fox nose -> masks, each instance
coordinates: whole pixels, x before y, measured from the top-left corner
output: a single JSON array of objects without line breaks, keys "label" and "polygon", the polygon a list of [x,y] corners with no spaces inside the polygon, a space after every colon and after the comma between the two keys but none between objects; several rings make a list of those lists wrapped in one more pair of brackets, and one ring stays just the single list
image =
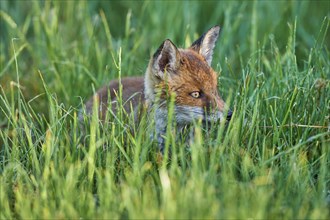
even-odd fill
[{"label": "fox nose", "polygon": [[227,121],[230,121],[232,116],[232,112],[233,113],[230,109],[227,114],[227,119],[226,117]]}]

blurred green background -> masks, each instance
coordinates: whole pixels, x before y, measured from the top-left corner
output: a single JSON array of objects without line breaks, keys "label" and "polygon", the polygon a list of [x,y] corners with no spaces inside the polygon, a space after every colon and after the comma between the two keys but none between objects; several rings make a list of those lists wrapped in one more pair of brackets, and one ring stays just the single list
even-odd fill
[{"label": "blurred green background", "polygon": [[[223,82],[221,89],[224,94],[230,88],[237,87],[244,67],[252,62],[258,50],[265,50],[266,54],[271,54],[270,48],[272,44],[276,44],[280,54],[284,51],[289,39],[289,35],[296,21],[296,52],[298,65],[303,69],[311,48],[315,46],[323,21],[329,14],[329,1],[167,1],[12,1],[1,0],[1,7],[1,42],[0,47],[1,85],[7,94],[12,81],[16,83],[18,74],[23,94],[29,100],[44,92],[41,81],[40,74],[42,75],[51,92],[55,93],[59,100],[67,105],[78,105],[81,101],[79,97],[84,99],[92,94],[92,84],[97,88],[106,83],[110,79],[117,77],[117,70],[114,66],[113,58],[118,59],[118,49],[122,49],[122,75],[143,75],[150,56],[165,39],[169,38],[179,46],[183,47],[188,46],[201,34],[214,25],[221,25],[221,35],[217,45],[213,62],[213,67],[218,71],[222,70]],[[42,95],[30,104],[43,112],[48,111]],[[329,45],[329,37],[327,36],[325,45]],[[16,50],[17,68],[14,61]]]}]

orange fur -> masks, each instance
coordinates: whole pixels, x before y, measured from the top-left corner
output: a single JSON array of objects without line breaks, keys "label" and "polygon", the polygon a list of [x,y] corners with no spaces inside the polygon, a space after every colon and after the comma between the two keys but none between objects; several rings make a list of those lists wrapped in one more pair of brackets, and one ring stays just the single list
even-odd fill
[{"label": "orange fur", "polygon": [[[93,105],[96,97],[98,101],[99,116],[101,120],[105,121],[106,112],[111,104],[111,110],[115,115],[117,111],[117,96],[119,96],[119,80],[113,80],[108,85],[103,87],[99,90],[97,92],[94,96],[87,101],[85,105],[87,114],[91,114],[93,109]],[[130,114],[132,105],[134,111],[140,104],[145,102],[143,85],[144,77],[128,77],[121,80],[122,88],[122,98],[123,106],[126,112]]]}]

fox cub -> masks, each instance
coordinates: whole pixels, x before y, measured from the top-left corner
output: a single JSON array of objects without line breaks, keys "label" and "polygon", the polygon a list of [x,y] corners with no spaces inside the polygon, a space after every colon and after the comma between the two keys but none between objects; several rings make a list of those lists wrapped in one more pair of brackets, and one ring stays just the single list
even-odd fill
[{"label": "fox cub", "polygon": [[[148,109],[155,108],[155,116],[156,134],[161,153],[164,149],[164,140],[163,136],[166,130],[168,111],[167,104],[168,94],[175,94],[174,107],[175,118],[177,126],[177,130],[181,130],[195,120],[212,121],[230,120],[232,113],[228,110],[226,105],[218,93],[217,82],[217,73],[212,69],[211,65],[214,47],[219,35],[220,26],[215,26],[206,32],[187,49],[178,48],[168,39],[163,42],[150,60],[149,64],[146,70],[145,77],[130,77],[121,79],[122,91],[122,100],[123,106],[127,113],[133,112],[137,115],[142,106],[147,106]],[[116,102],[120,84],[118,80],[112,80],[110,84],[100,89],[86,104],[86,114],[91,116],[93,109],[93,103],[97,100],[99,118],[104,121],[110,102],[112,112],[116,114]]]}]

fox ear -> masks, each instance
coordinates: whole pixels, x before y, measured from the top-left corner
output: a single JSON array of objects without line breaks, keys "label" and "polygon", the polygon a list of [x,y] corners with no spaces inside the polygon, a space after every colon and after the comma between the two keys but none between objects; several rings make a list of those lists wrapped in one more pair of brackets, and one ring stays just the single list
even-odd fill
[{"label": "fox ear", "polygon": [[168,39],[166,39],[158,49],[153,56],[153,67],[156,71],[156,73],[159,77],[163,78],[163,76],[165,72],[172,73],[177,69],[180,58],[180,54],[176,46]]},{"label": "fox ear", "polygon": [[205,59],[210,66],[211,64],[213,55],[213,51],[214,47],[219,35],[220,27],[218,26],[214,26],[205,33],[191,45],[190,49],[192,49],[202,55]]}]

